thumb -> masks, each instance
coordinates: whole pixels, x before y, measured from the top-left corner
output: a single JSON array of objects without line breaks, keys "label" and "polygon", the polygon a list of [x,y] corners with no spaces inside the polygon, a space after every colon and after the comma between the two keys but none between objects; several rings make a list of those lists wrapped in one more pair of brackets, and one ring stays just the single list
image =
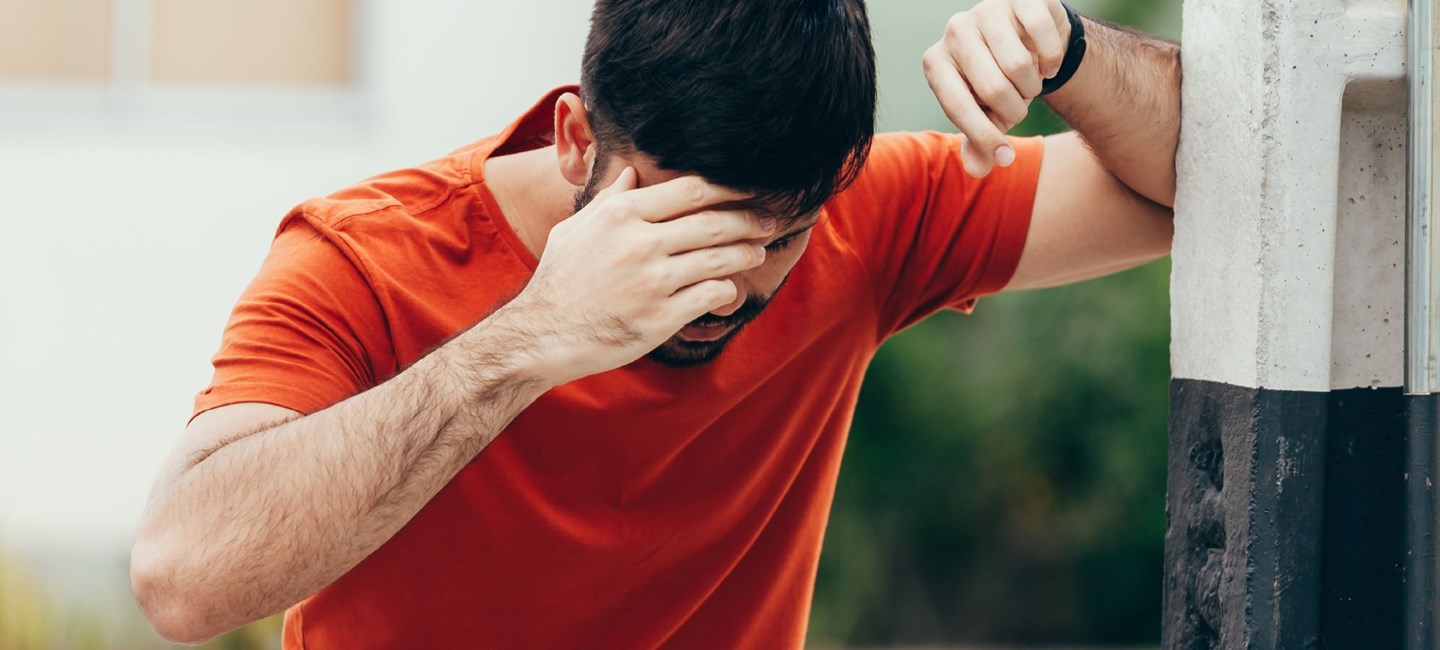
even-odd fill
[{"label": "thumb", "polygon": [[637,181],[637,174],[632,166],[626,166],[612,183],[596,194],[597,198],[610,196],[630,190],[635,189]]}]

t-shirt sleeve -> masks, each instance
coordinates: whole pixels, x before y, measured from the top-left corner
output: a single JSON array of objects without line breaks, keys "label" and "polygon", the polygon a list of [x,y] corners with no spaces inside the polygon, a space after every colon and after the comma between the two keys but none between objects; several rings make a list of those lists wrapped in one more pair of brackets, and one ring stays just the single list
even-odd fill
[{"label": "t-shirt sleeve", "polygon": [[261,268],[236,305],[223,334],[220,350],[213,358],[214,375],[210,385],[197,395],[192,416],[220,406],[244,402],[268,403],[308,414],[327,407],[376,384],[376,368],[386,368],[389,346],[383,313],[364,275],[319,229],[296,212],[284,221]]},{"label": "t-shirt sleeve", "polygon": [[871,156],[857,181],[831,204],[832,218],[838,217],[872,282],[882,339],[945,307],[970,312],[977,299],[1003,289],[1016,271],[1028,232],[1044,147],[1042,137],[1009,137],[1017,158],[1009,167],[997,167],[983,179],[973,178],[962,169],[960,135],[927,132],[882,134],[873,141]]}]

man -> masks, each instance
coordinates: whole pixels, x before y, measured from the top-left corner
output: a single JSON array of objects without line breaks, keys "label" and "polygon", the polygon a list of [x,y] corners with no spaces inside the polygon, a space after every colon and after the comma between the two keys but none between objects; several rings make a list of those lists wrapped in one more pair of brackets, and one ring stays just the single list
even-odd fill
[{"label": "man", "polygon": [[[1180,71],[1177,46],[1070,15],[1057,0],[988,0],[954,17],[923,63],[941,106],[964,134],[873,134],[875,87],[868,23],[861,0],[754,0],[718,2],[599,0],[593,16],[580,87],[557,89],[503,132],[422,167],[388,174],[298,208],[281,223],[269,258],[237,306],[185,437],[158,480],[131,557],[134,591],[155,628],[168,639],[194,643],[284,609],[286,648],[575,647],[801,647],[821,540],[847,429],[865,366],[882,340],[940,308],[968,309],[984,294],[1080,281],[1163,256],[1170,241]],[[1047,81],[1064,84],[1046,99],[1085,137],[1008,138]]]}]

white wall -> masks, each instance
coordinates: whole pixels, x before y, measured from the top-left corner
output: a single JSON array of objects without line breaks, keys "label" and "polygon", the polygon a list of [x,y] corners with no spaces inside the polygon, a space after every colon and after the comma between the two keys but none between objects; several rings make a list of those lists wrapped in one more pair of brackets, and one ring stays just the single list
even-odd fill
[{"label": "white wall", "polygon": [[[292,205],[375,173],[428,160],[499,129],[551,87],[576,80],[590,3],[586,0],[475,1],[365,1],[362,77],[366,80],[358,119],[335,115],[334,128],[309,128],[315,117],[295,116],[298,127],[273,118],[242,117],[240,127],[179,123],[186,110],[109,112],[69,123],[9,108],[0,88],[0,542],[21,548],[60,543],[114,546],[128,538],[160,461],[183,428],[193,394],[205,386],[227,311],[260,263],[277,222]],[[224,95],[200,93],[199,104],[224,104]]]}]

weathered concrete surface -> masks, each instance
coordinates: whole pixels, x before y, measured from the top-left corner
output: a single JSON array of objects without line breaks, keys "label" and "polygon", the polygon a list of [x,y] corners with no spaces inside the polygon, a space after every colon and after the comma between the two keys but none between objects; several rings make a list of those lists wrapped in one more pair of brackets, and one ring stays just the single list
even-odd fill
[{"label": "weathered concrete surface", "polygon": [[1403,239],[1404,99],[1404,4],[1395,0],[1309,1],[1190,0],[1184,4],[1184,114],[1177,168],[1179,175],[1173,280],[1173,368],[1175,377],[1219,381],[1241,386],[1309,390],[1400,384],[1402,368],[1403,245]]},{"label": "weathered concrete surface", "polygon": [[1399,80],[1353,80],[1343,94],[1341,122],[1335,253],[1330,377],[1332,388],[1396,386],[1403,384],[1405,199],[1405,88]]},{"label": "weathered concrete surface", "polygon": [[1168,526],[1165,551],[1166,577],[1162,647],[1188,650],[1319,647],[1320,630],[1322,492],[1324,477],[1324,437],[1312,435],[1326,429],[1328,393],[1254,389],[1214,382],[1176,379],[1171,388],[1171,438],[1168,487]]},{"label": "weathered concrete surface", "polygon": [[1192,650],[1219,648],[1399,648],[1401,643],[1404,581],[1404,479],[1399,469],[1405,455],[1404,400],[1399,387],[1319,392],[1255,389],[1220,383],[1180,379],[1171,388],[1172,437],[1169,464],[1169,524],[1166,547],[1164,647]]}]

